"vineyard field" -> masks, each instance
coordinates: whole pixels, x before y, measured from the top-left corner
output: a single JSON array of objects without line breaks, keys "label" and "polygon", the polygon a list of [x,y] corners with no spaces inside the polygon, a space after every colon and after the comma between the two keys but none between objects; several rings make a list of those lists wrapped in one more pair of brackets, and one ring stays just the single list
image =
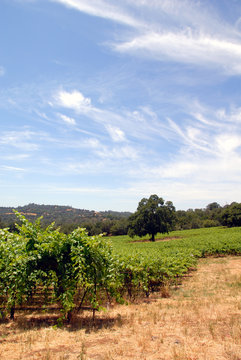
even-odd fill
[{"label": "vineyard field", "polygon": [[132,239],[127,236],[110,237],[98,236],[89,236],[84,229],[78,228],[68,235],[60,232],[51,225],[45,229],[40,226],[41,218],[33,224],[22,215],[15,213],[23,225],[18,225],[18,233],[12,233],[5,229],[0,231],[0,303],[2,318],[9,314],[13,320],[15,310],[32,305],[36,299],[43,309],[49,306],[56,306],[60,308],[62,320],[70,321],[72,316],[87,307],[94,313],[107,303],[114,301],[121,302],[132,301],[139,297],[148,297],[154,291],[163,289],[176,282],[180,283],[182,276],[196,267],[199,258],[210,256],[235,255],[241,255],[241,228],[229,228],[221,227],[182,231],[177,231],[164,235],[157,235],[157,242],[151,242],[146,238],[136,238]]},{"label": "vineyard field", "polygon": [[144,291],[148,295],[154,289],[176,280],[191,269],[195,268],[199,258],[210,256],[235,255],[241,255],[241,228],[235,228],[215,227],[213,228],[208,228],[180,231],[174,231],[168,234],[158,234],[156,242],[148,241],[148,237],[140,238],[136,237],[134,240],[127,236],[112,237],[111,240],[114,254],[121,260],[120,274],[125,274],[124,282],[130,296],[136,295],[136,292]]},{"label": "vineyard field", "polygon": [[197,256],[199,257],[225,253],[241,254],[241,227],[228,228],[224,227],[214,227],[212,228],[205,228],[188,230],[174,231],[167,234],[157,234],[157,242],[150,242],[148,236],[142,237],[136,237],[133,239],[128,236],[112,236],[111,240],[114,252],[120,255],[141,254],[139,255],[150,257],[150,250],[153,256],[159,256],[159,251],[169,251],[176,250],[180,251],[184,249],[189,250],[195,250]]}]

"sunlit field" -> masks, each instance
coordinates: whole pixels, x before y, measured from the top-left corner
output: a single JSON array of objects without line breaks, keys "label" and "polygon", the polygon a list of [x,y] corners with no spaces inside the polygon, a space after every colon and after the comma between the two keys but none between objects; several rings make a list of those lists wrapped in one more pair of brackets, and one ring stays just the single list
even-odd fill
[{"label": "sunlit field", "polygon": [[217,253],[221,254],[227,252],[232,253],[237,251],[241,254],[241,228],[239,227],[230,228],[222,227],[214,227],[212,228],[206,228],[189,230],[173,231],[167,234],[157,234],[155,243],[148,241],[150,237],[146,236],[141,238],[137,237],[131,238],[128,236],[116,236],[111,237],[114,251],[119,254],[134,254],[137,252],[148,257],[151,249],[153,254],[160,251],[184,250],[193,249],[197,251],[198,256],[211,255]]}]

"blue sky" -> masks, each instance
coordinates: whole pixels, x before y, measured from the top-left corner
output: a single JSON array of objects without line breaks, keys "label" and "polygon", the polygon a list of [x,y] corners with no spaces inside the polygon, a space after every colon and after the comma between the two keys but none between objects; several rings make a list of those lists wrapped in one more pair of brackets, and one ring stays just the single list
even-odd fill
[{"label": "blue sky", "polygon": [[156,194],[173,202],[177,209],[201,208],[214,201],[224,205],[233,201],[241,201],[241,2],[237,0],[122,0],[118,1],[108,0],[1,0],[0,5],[0,178],[1,206],[16,206],[30,203],[68,205],[79,208],[102,210],[134,211],[141,198]]}]

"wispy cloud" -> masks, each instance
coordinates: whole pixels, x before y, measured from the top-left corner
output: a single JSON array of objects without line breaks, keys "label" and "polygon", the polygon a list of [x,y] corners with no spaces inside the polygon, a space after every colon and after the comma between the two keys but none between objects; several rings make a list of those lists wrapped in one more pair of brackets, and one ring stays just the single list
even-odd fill
[{"label": "wispy cloud", "polygon": [[154,154],[152,162],[145,161],[144,157],[138,167],[134,167],[130,171],[130,175],[133,180],[133,188],[142,195],[149,194],[154,192],[162,194],[167,198],[171,198],[180,203],[198,207],[202,203],[202,199],[206,201],[213,201],[218,198],[224,203],[232,201],[232,199],[239,198],[238,193],[241,189],[240,181],[241,175],[241,148],[240,109],[211,109],[200,104],[194,103],[189,105],[195,115],[191,112],[186,114],[182,120],[178,122],[169,119],[170,131],[173,131],[173,136],[170,140],[172,144],[178,144],[178,148],[173,153],[169,151],[168,158],[161,158],[156,162],[159,153]]},{"label": "wispy cloud", "polygon": [[218,66],[223,69],[226,73],[233,74],[241,74],[241,67],[240,63],[241,57],[241,43],[237,40],[219,39],[206,34],[195,34],[189,30],[182,32],[171,32],[159,33],[153,32],[145,34],[141,36],[135,37],[129,41],[118,44],[114,46],[115,50],[150,57],[157,60],[164,61],[169,60],[182,63],[213,67]]},{"label": "wispy cloud", "polygon": [[[108,146],[95,138],[86,139],[80,143],[82,147],[86,145],[99,159],[108,160],[128,159],[132,161],[142,159],[143,167],[135,165],[134,170],[130,168],[129,174],[140,176],[142,174],[151,174],[160,178],[185,179],[190,176],[194,177],[197,173],[197,179],[207,172],[210,166],[214,170],[208,172],[213,179],[216,173],[223,177],[226,171],[229,178],[231,174],[236,178],[238,174],[233,164],[239,162],[239,152],[241,144],[241,133],[239,127],[240,109],[233,109],[229,112],[223,109],[211,110],[196,102],[190,104],[182,122],[171,119],[162,119],[150,108],[140,108],[132,112],[122,112],[116,113],[110,110],[98,108],[92,104],[91,99],[86,97],[76,90],[69,93],[65,92],[67,99],[69,94],[81,94],[79,102],[61,102],[61,105],[74,110],[78,114],[82,113],[93,121],[102,125],[109,135],[113,143]],[[132,139],[140,141],[149,139],[154,143],[159,144],[162,137],[165,142],[178,144],[179,150],[174,154],[171,150],[168,159],[160,158],[160,148],[156,151],[152,147],[151,154],[156,163],[159,156],[160,169],[157,165],[147,166],[146,162],[150,154],[145,143],[140,151]],[[128,144],[116,147],[114,143],[124,143]],[[77,165],[76,169],[83,171],[84,167]],[[233,156],[234,162],[226,161]],[[88,99],[86,105],[84,99]],[[71,146],[75,146],[73,141]]]},{"label": "wispy cloud", "polygon": [[[138,151],[137,149],[131,146],[126,145],[126,146],[117,147],[113,147],[111,148],[103,146],[102,148],[96,151],[96,154],[100,157],[104,159],[112,159],[115,161],[117,161],[123,159],[137,160],[139,156]],[[111,167],[109,169],[111,172]],[[115,166],[113,163],[112,166]]]},{"label": "wispy cloud", "polygon": [[[71,51],[64,54],[53,46],[50,60],[51,66],[42,78],[51,76],[56,80],[42,81],[34,80],[31,84],[22,77],[22,86],[14,85],[14,81],[0,91],[0,105],[13,121],[9,126],[7,117],[1,128],[0,144],[1,174],[19,174],[27,178],[29,174],[41,176],[48,185],[42,187],[43,192],[47,189],[66,194],[76,201],[76,194],[105,197],[110,197],[126,203],[131,199],[136,207],[136,199],[156,192],[166,199],[197,206],[203,201],[232,201],[241,190],[241,107],[238,89],[241,70],[241,41],[239,11],[236,18],[232,10],[232,19],[224,11],[224,0],[221,6],[216,2],[188,0],[125,0],[117,2],[112,0],[49,0],[42,2],[38,0],[40,8],[47,2],[56,3],[49,8],[61,10],[61,17],[67,15],[70,26],[61,28],[69,40],[68,46]],[[71,18],[75,10],[94,17],[99,17],[103,21],[91,22],[91,35],[85,38],[77,17]],[[76,38],[81,33],[84,48],[76,47]],[[56,64],[52,59],[58,59],[57,63],[67,65],[56,72]],[[83,63],[78,68],[77,60],[84,54]],[[0,76],[4,75],[5,69],[0,66]],[[89,55],[93,61],[86,66]]]},{"label": "wispy cloud", "polygon": [[108,131],[111,137],[114,142],[121,142],[126,141],[125,132],[120,129],[111,125],[108,125],[107,127],[107,131]]},{"label": "wispy cloud", "polygon": [[154,111],[147,107],[141,107],[132,112],[125,109],[110,109],[105,105],[99,106],[99,107],[92,103],[91,99],[82,94],[80,91],[75,89],[76,90],[68,91],[62,90],[61,92],[57,91],[53,96],[53,102],[50,103],[52,107],[61,107],[75,111],[79,115],[83,115],[92,121],[101,125],[103,131],[109,135],[112,141],[119,142],[128,141],[129,133],[132,138],[141,139],[151,139],[154,134],[166,138],[168,133],[168,127],[166,121],[160,121]]},{"label": "wispy cloud", "polygon": [[39,145],[35,142],[32,141],[35,136],[38,135],[34,132],[29,130],[25,130],[23,131],[7,131],[2,133],[0,137],[0,145],[6,145],[18,148],[22,150],[33,151],[38,149]]},{"label": "wispy cloud", "polygon": [[13,155],[0,155],[0,158],[4,160],[11,161],[20,161],[30,158],[30,154],[18,154],[14,153]]},{"label": "wispy cloud", "polygon": [[23,168],[16,167],[4,165],[2,165],[1,167],[0,165],[0,170],[18,172],[22,172],[26,170]]},{"label": "wispy cloud", "polygon": [[71,125],[76,125],[76,123],[75,119],[72,118],[63,114],[59,114],[59,116],[63,121],[65,123]]},{"label": "wispy cloud", "polygon": [[52,0],[92,16],[96,16],[126,25],[131,26],[132,31],[127,34],[124,31],[111,45],[114,50],[123,53],[154,59],[160,61],[169,61],[182,63],[192,65],[210,67],[214,69],[217,67],[227,74],[241,74],[241,46],[240,33],[234,25],[224,21],[220,18],[211,5],[202,6],[201,2],[196,2],[188,0],[180,1],[174,0],[154,1],[139,1],[138,3],[132,0],[126,0],[117,4],[113,1],[109,0],[97,0],[90,2],[86,0]]},{"label": "wispy cloud", "polygon": [[92,16],[100,17],[126,25],[136,27],[143,25],[140,21],[126,12],[124,8],[119,4],[114,3],[113,1],[99,0],[90,1],[86,0],[50,0],[53,2],[57,2],[62,4],[66,6],[88,14]]}]

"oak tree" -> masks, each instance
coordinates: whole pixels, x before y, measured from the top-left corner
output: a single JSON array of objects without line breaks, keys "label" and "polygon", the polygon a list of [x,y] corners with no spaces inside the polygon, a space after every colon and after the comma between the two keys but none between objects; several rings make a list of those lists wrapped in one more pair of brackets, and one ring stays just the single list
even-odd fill
[{"label": "oak tree", "polygon": [[168,233],[172,228],[174,222],[175,216],[175,207],[171,201],[165,201],[160,197],[156,195],[152,195],[148,199],[144,198],[139,202],[138,207],[135,213],[130,216],[129,221],[129,226],[128,235],[132,237],[136,235],[140,236],[144,236],[148,234],[151,236],[151,241],[155,241],[155,236],[158,232],[161,233]]}]

